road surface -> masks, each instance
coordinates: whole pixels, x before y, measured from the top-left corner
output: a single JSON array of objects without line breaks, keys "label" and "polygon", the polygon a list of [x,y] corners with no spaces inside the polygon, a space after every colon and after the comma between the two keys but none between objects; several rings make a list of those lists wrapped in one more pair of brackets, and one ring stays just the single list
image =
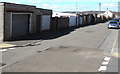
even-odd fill
[{"label": "road surface", "polygon": [[[12,48],[7,49],[7,51],[2,53],[2,62],[7,64],[3,67],[3,72],[98,72],[103,62],[106,57],[110,57],[109,64],[106,65],[107,68],[102,70],[106,70],[103,72],[118,72],[118,60],[119,56],[114,55],[118,53],[118,31],[120,30],[114,29],[107,29],[106,24],[107,23],[100,23],[98,24],[75,29],[69,30],[65,30],[59,31],[56,33],[54,34],[61,35],[57,37],[51,36],[51,38],[49,38],[49,34],[47,39],[47,37],[42,39],[42,40],[37,38],[37,39],[35,40],[39,42],[31,46],[22,47]],[[25,40],[28,41],[30,40]]]}]

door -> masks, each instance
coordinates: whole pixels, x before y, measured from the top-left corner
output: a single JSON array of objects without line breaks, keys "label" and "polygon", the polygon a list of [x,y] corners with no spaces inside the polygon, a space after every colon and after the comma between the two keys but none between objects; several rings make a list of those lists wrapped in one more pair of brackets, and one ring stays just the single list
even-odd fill
[{"label": "door", "polygon": [[50,15],[43,15],[42,18],[42,23],[41,27],[42,31],[46,30],[50,30]]},{"label": "door", "polygon": [[69,23],[69,27],[74,26],[76,26],[76,16],[70,16]]},{"label": "door", "polygon": [[12,38],[21,36],[26,35],[28,34],[29,30],[29,19],[30,15],[28,14],[13,14],[12,17]]}]

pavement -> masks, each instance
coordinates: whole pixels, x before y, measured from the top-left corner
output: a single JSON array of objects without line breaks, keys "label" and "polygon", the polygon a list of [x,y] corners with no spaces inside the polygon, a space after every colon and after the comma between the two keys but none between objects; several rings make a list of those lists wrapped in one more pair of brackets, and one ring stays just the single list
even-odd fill
[{"label": "pavement", "polygon": [[29,46],[31,44],[37,43],[43,41],[44,40],[48,40],[60,37],[61,36],[68,34],[72,31],[75,31],[73,30],[77,28],[76,27],[72,27],[70,28],[62,29],[54,31],[55,30],[51,31],[47,31],[39,33],[29,35],[23,36],[16,38],[9,40],[11,41],[6,41],[0,44],[0,48],[2,49],[16,47],[22,47]]}]

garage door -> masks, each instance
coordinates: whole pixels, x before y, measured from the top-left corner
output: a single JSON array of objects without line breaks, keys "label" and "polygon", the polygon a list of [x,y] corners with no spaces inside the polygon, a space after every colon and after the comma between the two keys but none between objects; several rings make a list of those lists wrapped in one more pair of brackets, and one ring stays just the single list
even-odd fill
[{"label": "garage door", "polygon": [[69,27],[74,26],[76,26],[76,16],[70,16],[69,23]]},{"label": "garage door", "polygon": [[22,36],[28,34],[29,30],[29,14],[13,14],[12,17],[12,38]]},{"label": "garage door", "polygon": [[41,29],[42,31],[47,30],[51,29],[50,28],[50,16],[48,15],[43,15],[42,18],[42,22]]}]

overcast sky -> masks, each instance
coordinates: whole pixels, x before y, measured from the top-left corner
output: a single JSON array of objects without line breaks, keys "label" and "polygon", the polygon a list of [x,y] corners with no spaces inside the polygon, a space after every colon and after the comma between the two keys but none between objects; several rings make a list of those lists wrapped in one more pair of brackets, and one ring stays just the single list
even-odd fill
[{"label": "overcast sky", "polygon": [[61,11],[59,12],[66,11],[76,11],[76,4],[77,6],[77,10],[80,11],[90,11],[91,10],[96,11],[97,10],[98,12],[99,8],[99,3],[101,3],[101,10],[105,11],[106,9],[107,11],[107,8],[112,11],[118,11],[118,4],[119,0],[0,0],[0,2],[9,2],[23,4],[32,5],[36,6],[40,8],[51,9],[55,11]]}]

